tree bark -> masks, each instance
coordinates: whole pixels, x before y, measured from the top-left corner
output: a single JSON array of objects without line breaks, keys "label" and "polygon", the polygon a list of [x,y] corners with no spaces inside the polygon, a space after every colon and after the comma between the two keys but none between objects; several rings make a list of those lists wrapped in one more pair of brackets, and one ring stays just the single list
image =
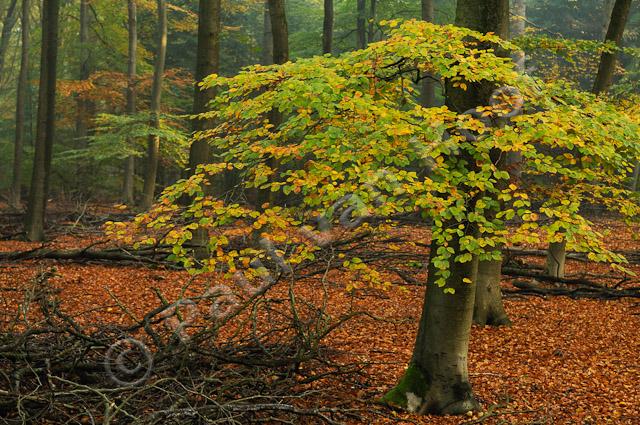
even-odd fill
[{"label": "tree bark", "polygon": [[[207,76],[219,72],[221,20],[221,0],[200,0],[199,7],[198,37],[196,70],[195,74],[196,84],[194,95],[193,114],[197,115],[206,111],[209,103],[215,96],[215,89],[201,89],[200,84]],[[198,165],[208,163],[210,155],[210,148],[207,140],[196,140],[191,144],[189,159],[189,174],[194,173]],[[206,229],[199,227],[193,231],[192,243],[196,258],[205,258],[209,254],[207,246],[209,237]],[[207,120],[195,119],[192,124],[194,132],[202,131],[212,127],[213,123]],[[210,182],[216,186],[220,186],[220,178]],[[215,187],[212,191],[219,191],[221,187]]]},{"label": "tree bark", "polygon": [[18,211],[21,207],[22,164],[25,133],[26,100],[28,81],[29,53],[30,42],[29,38],[30,16],[30,0],[23,0],[22,4],[21,21],[21,58],[16,97],[16,121],[14,145],[14,154],[12,184],[9,202],[10,206]]},{"label": "tree bark", "polygon": [[[80,0],[79,32],[80,58],[79,81],[85,81],[89,79],[90,75],[90,68],[91,56],[89,48],[89,35],[90,21],[89,0]],[[88,139],[89,120],[90,116],[91,102],[85,98],[85,93],[80,93],[77,98],[76,103],[76,127],[75,131],[76,145],[79,150],[87,147]],[[74,177],[76,190],[80,190],[82,186],[83,174],[84,174],[83,165],[80,161],[75,164],[76,171]]]},{"label": "tree bark", "polygon": [[[626,25],[630,12],[632,0],[616,0],[611,16],[611,18],[605,39],[606,42],[613,42],[618,47],[622,47],[622,40]],[[618,55],[617,52],[603,52],[601,58],[597,75],[594,84],[593,91],[596,95],[607,91],[612,84]]]},{"label": "tree bark", "polygon": [[556,242],[550,243],[547,252],[547,257],[546,266],[548,275],[553,277],[564,278],[565,276],[566,248],[566,239],[561,242]]},{"label": "tree bark", "polygon": [[262,58],[261,65],[269,65],[273,64],[273,36],[271,18],[269,4],[269,0],[265,0],[264,5],[264,20],[263,29],[262,52]]},{"label": "tree bark", "polygon": [[[165,0],[157,0],[158,25],[157,42],[157,51],[155,60],[153,81],[151,97],[150,112],[152,116],[150,125],[156,128],[160,128],[161,97],[165,66],[167,43],[167,12]],[[148,140],[145,176],[142,198],[142,208],[149,209],[153,203],[154,198],[158,167],[160,140],[159,136],[154,135],[150,135]]]},{"label": "tree bark", "polygon": [[286,16],[285,4],[285,0],[269,0],[269,9],[273,39],[273,62],[276,64],[282,64],[289,61],[288,28]]},{"label": "tree bark", "polygon": [[473,322],[482,326],[509,326],[511,322],[504,308],[502,300],[502,293],[500,283],[501,278],[502,260],[489,260],[479,262],[476,280],[477,283],[473,318]]},{"label": "tree bark", "polygon": [[364,49],[366,46],[366,0],[357,0],[357,12],[356,43],[356,49]]},{"label": "tree bark", "polygon": [[[133,116],[136,112],[136,89],[137,61],[137,7],[136,0],[128,0],[128,59],[126,99],[126,113]],[[130,156],[125,160],[124,173],[123,192],[122,199],[125,204],[130,205],[134,205],[135,156]],[[131,139],[128,143],[132,144]]]},{"label": "tree bark", "polygon": [[11,0],[7,9],[7,12],[3,21],[2,30],[0,34],[0,83],[4,72],[4,68],[5,60],[13,28],[17,20],[18,13],[17,4],[17,0]]},{"label": "tree bark", "polygon": [[371,43],[375,41],[376,24],[377,10],[377,0],[370,0],[370,7],[368,27],[368,43]]},{"label": "tree bark", "polygon": [[323,54],[331,54],[332,52],[333,35],[334,19],[334,0],[324,0],[324,14],[323,27],[322,44],[322,48]]},{"label": "tree bark", "polygon": [[[503,307],[501,287],[500,286],[502,259],[496,260],[479,261],[477,274],[474,278],[476,285],[476,292],[473,322],[478,325],[483,326],[499,326],[511,324]],[[494,24],[492,32],[505,39],[509,37],[509,2],[505,1],[498,5],[499,9],[495,11]],[[499,168],[504,169],[514,165],[514,158],[507,157],[507,161],[501,159],[501,157],[498,152],[494,160]]]},{"label": "tree bark", "polygon": [[[510,38],[516,38],[525,34],[526,28],[526,0],[513,0],[513,5],[512,9],[513,13]],[[514,52],[512,57],[518,71],[524,74],[525,70],[525,53],[523,50],[519,50]]]},{"label": "tree bark", "polygon": [[32,177],[25,223],[26,238],[31,241],[44,241],[44,225],[49,186],[52,152],[54,139],[55,121],[55,110],[58,40],[59,0],[44,0],[42,7],[42,31],[40,77],[36,135]]},{"label": "tree bark", "polygon": [[[427,78],[422,81],[421,98],[421,105],[425,107],[431,107],[435,106],[436,100],[435,96],[436,82]],[[422,0],[422,20],[433,23],[434,21],[434,0]]]},{"label": "tree bark", "polygon": [[638,191],[638,189],[640,181],[640,162],[638,162],[635,167],[634,170],[630,187],[630,190],[635,191],[633,192]]},{"label": "tree bark", "polygon": [[604,0],[603,2],[602,15],[602,19],[600,39],[605,39],[608,29],[615,1],[616,0]]},{"label": "tree bark", "polygon": [[[462,263],[450,262],[450,274],[445,287],[455,289],[455,295],[449,295],[436,285],[435,269],[431,260],[423,311],[412,359],[407,370],[398,385],[383,397],[383,402],[423,413],[448,414],[461,414],[478,409],[469,380],[467,364],[469,338],[475,299],[476,286],[473,280],[477,272],[477,257],[470,262]],[[506,33],[508,29],[509,0],[490,0],[479,2],[475,0],[458,0],[456,14],[456,25],[463,26],[483,32]],[[469,82],[467,91],[456,88],[448,81],[447,86],[447,105],[450,109],[465,111],[487,103],[490,95],[494,88],[491,84]],[[456,221],[452,219],[443,224],[445,228],[463,226],[465,235],[475,235],[478,231],[472,223]],[[462,252],[459,237],[453,236],[448,245],[454,250],[453,259]],[[437,255],[438,243],[434,238],[431,244],[431,258]],[[469,161],[469,154],[461,154],[460,160]],[[473,209],[477,199],[472,199],[468,208]]]}]

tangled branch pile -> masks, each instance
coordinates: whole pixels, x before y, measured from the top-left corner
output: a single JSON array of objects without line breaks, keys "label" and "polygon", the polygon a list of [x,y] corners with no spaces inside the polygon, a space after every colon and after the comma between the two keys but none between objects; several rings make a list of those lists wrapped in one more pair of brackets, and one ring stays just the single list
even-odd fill
[{"label": "tangled branch pile", "polygon": [[102,323],[81,323],[62,308],[49,281],[56,271],[52,269],[39,275],[24,292],[24,299],[15,318],[5,325],[0,337],[0,417],[3,423],[20,424],[39,422],[66,423],[211,423],[242,424],[260,422],[296,423],[301,416],[310,422],[336,423],[342,418],[358,415],[351,411],[313,405],[308,396],[313,395],[316,404],[319,395],[309,385],[333,374],[348,375],[357,374],[363,365],[338,364],[330,360],[330,353],[321,343],[322,339],[354,314],[334,319],[322,309],[325,304],[296,299],[291,287],[282,293],[272,287],[245,300],[240,310],[214,323],[199,319],[206,302],[216,303],[215,294],[168,305],[159,292],[160,306],[139,319],[114,297],[123,312],[131,317],[133,324],[129,326],[106,325]]}]

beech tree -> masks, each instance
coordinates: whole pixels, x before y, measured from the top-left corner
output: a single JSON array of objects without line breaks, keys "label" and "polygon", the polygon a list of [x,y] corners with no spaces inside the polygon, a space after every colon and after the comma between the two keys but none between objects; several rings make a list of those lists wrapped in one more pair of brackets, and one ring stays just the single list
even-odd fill
[{"label": "beech tree", "polygon": [[366,38],[366,0],[357,0],[357,10],[356,33],[356,48],[361,49],[365,48],[367,43]]},{"label": "beech tree", "polygon": [[30,0],[23,0],[22,4],[21,19],[21,40],[20,69],[18,77],[18,81],[16,97],[16,114],[13,169],[13,175],[9,201],[10,206],[18,211],[21,207],[23,153],[25,138],[25,130],[26,100],[28,81],[30,40],[29,39],[30,17]]},{"label": "beech tree", "polygon": [[[631,8],[632,0],[616,0],[613,9],[605,40],[605,41],[614,43],[619,48],[621,47],[622,39]],[[617,59],[617,51],[607,51],[603,52],[601,58],[597,76],[594,83],[593,92],[599,94],[608,90],[612,83]]]},{"label": "beech tree", "polygon": [[[157,49],[154,70],[150,109],[152,116],[150,125],[156,129],[160,129],[161,98],[165,67],[167,43],[167,9],[165,0],[157,0],[157,12],[158,16],[157,31]],[[160,139],[159,135],[153,134],[148,137],[146,164],[142,197],[142,207],[146,209],[151,207],[154,199],[158,166],[160,143]]]},{"label": "beech tree", "polygon": [[273,36],[272,29],[271,18],[269,10],[269,0],[264,0],[263,23],[262,46],[262,58],[260,63],[264,65],[269,65],[273,64]]},{"label": "beech tree", "polygon": [[[435,106],[435,83],[432,79],[427,76],[423,81],[422,86],[421,99],[423,106],[428,107]],[[434,23],[434,0],[422,0],[421,5],[421,14],[424,21],[430,22]]]},{"label": "beech tree", "polygon": [[323,22],[322,45],[322,52],[325,54],[330,54],[332,51],[333,38],[334,16],[334,0],[324,0],[324,17]]},{"label": "beech tree", "polygon": [[18,13],[18,0],[10,0],[5,17],[2,22],[2,30],[0,33],[0,76],[4,76],[4,69],[6,56],[14,26],[17,21]]},{"label": "beech tree", "polygon": [[[215,90],[211,88],[205,88],[201,86],[206,76],[219,73],[220,47],[221,15],[221,0],[199,0],[198,41],[196,71],[196,84],[194,92],[193,115],[200,115],[208,110],[208,105],[215,96]],[[205,140],[194,140],[190,148],[188,173],[193,174],[199,165],[208,163],[210,159],[210,146]],[[200,251],[196,255],[201,257],[207,254],[206,244],[207,246],[208,235],[205,228],[194,229],[193,244]],[[200,132],[212,127],[214,123],[210,120],[197,118],[193,120],[193,133]],[[218,187],[208,190],[220,193],[223,188],[219,178],[216,182],[211,182]]]},{"label": "beech tree", "polygon": [[[128,0],[127,7],[128,52],[127,73],[126,104],[126,114],[131,115],[136,114],[136,89],[137,61],[137,7],[136,0]],[[134,156],[130,155],[125,161],[124,171],[123,192],[122,198],[124,203],[128,205],[134,205],[135,160]]]},{"label": "beech tree", "polygon": [[58,44],[59,0],[44,0],[42,7],[42,33],[39,90],[36,135],[34,143],[35,148],[31,181],[25,224],[26,238],[31,241],[44,241],[44,226],[47,201],[49,190],[50,175],[55,126],[55,110]]},{"label": "beech tree", "polygon": [[289,44],[288,37],[289,37],[285,6],[285,0],[269,0],[269,10],[273,43],[273,62],[276,64],[283,64],[289,60]]},{"label": "beech tree", "polygon": [[[590,259],[621,264],[625,259],[607,249],[602,236],[580,212],[581,202],[592,202],[629,216],[640,211],[619,170],[640,156],[640,148],[626,136],[638,130],[638,124],[604,100],[561,83],[535,81],[516,72],[511,58],[495,52],[515,47],[501,37],[462,27],[438,26],[424,21],[386,22],[391,31],[385,40],[338,57],[317,57],[270,67],[254,66],[233,77],[210,76],[204,86],[219,90],[203,119],[212,119],[217,125],[196,135],[221,153],[217,161],[198,167],[196,174],[166,189],[156,207],[129,223],[110,223],[108,232],[135,246],[163,244],[172,245],[172,258],[195,273],[221,272],[229,276],[274,252],[287,252],[275,273],[302,271],[333,233],[307,227],[310,210],[327,219],[337,216],[357,224],[363,215],[386,216],[416,211],[432,223],[427,288],[412,360],[398,385],[381,398],[384,403],[423,413],[460,414],[477,408],[467,371],[467,353],[476,292],[477,262],[500,259],[503,245],[547,242],[561,224],[574,249],[589,253]],[[241,190],[261,189],[285,195],[295,194],[299,202],[287,206],[272,204],[259,208],[207,194],[207,181],[231,169],[240,174]],[[507,1],[479,2],[464,0],[458,2],[458,24],[471,27],[497,30],[506,23]],[[409,82],[428,71],[447,81],[447,106],[427,108],[420,105]],[[522,174],[560,183],[541,199],[541,187],[515,179],[494,160],[515,150],[523,154]],[[355,258],[343,261],[341,268],[359,272],[360,280],[348,286],[386,284],[377,271]],[[190,248],[194,230],[200,226],[209,231],[209,258],[196,261]],[[265,115],[276,108],[283,119],[276,123],[265,120]],[[575,148],[591,161],[577,162],[570,152]],[[588,117],[598,116],[606,131],[590,124]],[[408,171],[414,167],[428,168],[428,173]],[[361,222],[361,228],[376,230],[371,224]],[[186,196],[192,201],[186,205],[177,202]],[[516,228],[508,229],[506,221],[513,221]]]}]

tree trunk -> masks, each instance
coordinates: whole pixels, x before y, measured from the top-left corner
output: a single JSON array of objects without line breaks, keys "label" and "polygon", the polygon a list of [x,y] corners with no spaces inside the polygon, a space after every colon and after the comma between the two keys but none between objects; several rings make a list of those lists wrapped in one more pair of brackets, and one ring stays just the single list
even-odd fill
[{"label": "tree trunk", "polygon": [[499,326],[510,325],[511,322],[503,306],[500,282],[501,278],[502,260],[488,260],[479,262],[476,280],[477,283],[473,318],[473,322],[482,326]]},{"label": "tree trunk", "polygon": [[334,0],[324,0],[324,14],[323,27],[322,44],[323,54],[331,54],[332,52],[333,33],[334,21]]},{"label": "tree trunk", "polygon": [[[273,59],[275,64],[285,64],[289,59],[288,32],[288,26],[286,17],[285,0],[269,0],[269,8],[273,42]],[[278,202],[279,198],[279,193],[266,190],[259,189],[256,193],[256,201],[258,207],[267,202],[274,204]],[[283,119],[282,114],[275,108],[268,113],[268,121],[273,125],[274,131],[279,127]],[[270,167],[278,172],[279,164],[275,159],[271,158],[267,163]]]},{"label": "tree trunk", "polygon": [[[421,98],[421,102],[422,106],[427,107],[434,107],[436,102],[435,95],[436,82],[428,78],[427,78],[422,81]],[[434,0],[422,0],[422,20],[429,22],[434,22]]]},{"label": "tree trunk", "polygon": [[565,278],[566,246],[566,239],[561,242],[556,242],[550,243],[547,253],[547,259],[546,263],[547,273],[550,276],[560,278]]},{"label": "tree trunk", "polygon": [[262,58],[261,65],[269,65],[273,64],[273,36],[271,18],[269,4],[269,0],[265,0],[264,5],[264,16],[262,48]]},{"label": "tree trunk", "polygon": [[[632,0],[616,0],[611,16],[611,18],[605,39],[605,41],[614,43],[620,48],[622,44],[622,39],[630,12]],[[608,90],[612,83],[618,54],[615,52],[609,53],[603,51],[601,58],[597,76],[594,84],[593,93],[599,94]]]},{"label": "tree trunk", "polygon": [[52,153],[54,137],[55,121],[56,78],[57,66],[59,5],[59,0],[44,0],[42,7],[42,31],[40,77],[36,134],[32,176],[25,225],[27,239],[31,241],[44,241],[44,224],[49,185]]},{"label": "tree trunk", "polygon": [[[468,375],[468,348],[475,297],[475,284],[464,283],[464,279],[472,279],[477,267],[477,260],[463,264],[451,263],[451,274],[447,281],[446,287],[455,289],[455,295],[445,293],[435,282],[437,276],[430,260],[427,285],[419,327],[412,358],[408,367],[399,383],[380,400],[384,403],[396,407],[400,407],[412,412],[440,414],[463,414],[469,411],[477,410],[479,406],[474,398]],[[435,255],[439,246],[435,241],[431,243],[431,258]],[[458,254],[459,248],[457,239],[454,246]],[[467,226],[466,231],[476,232]]]},{"label": "tree trunk", "polygon": [[605,39],[608,29],[615,1],[615,0],[603,0],[601,32],[599,39],[601,40]]},{"label": "tree trunk", "polygon": [[[526,0],[513,0],[513,6],[512,10],[513,12],[510,38],[516,38],[525,34],[526,26]],[[518,51],[514,52],[512,58],[516,65],[516,69],[521,73],[525,73],[525,53],[522,49]]]},{"label": "tree trunk", "polygon": [[[476,286],[476,295],[473,320],[475,324],[482,326],[499,326],[511,324],[504,309],[502,299],[502,294],[500,284],[501,277],[502,259],[498,260],[479,261],[477,275],[475,278]],[[509,34],[509,8],[507,0],[506,10],[502,9],[498,12],[495,28],[492,32],[507,40]],[[506,161],[501,159],[501,155],[497,152],[493,162],[501,169],[506,169],[520,163],[521,159],[510,157],[508,155]]]},{"label": "tree trunk", "polygon": [[[150,111],[152,116],[150,125],[156,128],[160,128],[161,97],[166,55],[167,43],[167,13],[165,0],[157,0],[158,21],[157,50],[154,68],[154,72],[151,98]],[[148,140],[145,176],[142,198],[142,208],[149,209],[153,203],[154,198],[158,166],[160,140],[158,136],[150,135]]]},{"label": "tree trunk", "polygon": [[[221,18],[221,0],[199,0],[199,12],[197,58],[195,77],[196,83],[194,94],[193,114],[196,115],[205,112],[209,103],[215,96],[215,89],[200,89],[200,83],[209,75],[219,72]],[[209,143],[205,140],[196,140],[191,144],[189,159],[189,174],[194,173],[198,165],[208,163],[210,154]],[[194,245],[194,255],[198,258],[205,258],[208,254],[207,246],[209,237],[206,229],[199,227],[193,231],[192,245]],[[192,123],[194,132],[202,131],[212,127],[213,123],[205,120],[195,119]],[[221,186],[218,178],[212,183],[216,186]],[[213,191],[219,191],[220,187],[214,187]]]},{"label": "tree trunk", "polygon": [[366,46],[366,0],[357,0],[357,8],[356,47],[358,49],[364,49]]},{"label": "tree trunk", "polygon": [[8,49],[13,28],[17,20],[18,13],[17,12],[17,0],[11,0],[7,9],[7,13],[3,21],[2,30],[0,34],[0,83],[4,74],[4,67],[6,55]]},{"label": "tree trunk", "polygon": [[371,43],[375,41],[376,24],[377,8],[377,0],[370,0],[370,9],[368,27],[368,43]]},{"label": "tree trunk", "polygon": [[[436,285],[433,262],[430,260],[429,275],[422,316],[411,362],[399,384],[382,398],[383,402],[423,413],[448,414],[462,414],[478,408],[469,381],[467,363],[469,337],[474,307],[476,286],[473,280],[477,272],[477,258],[470,262],[462,263],[450,262],[450,275],[447,279],[445,287],[455,289],[455,295],[449,295]],[[480,2],[473,0],[457,0],[456,25],[484,32],[503,34],[508,30],[509,2],[505,0],[491,0]],[[447,105],[450,109],[465,111],[481,105],[486,105],[494,88],[491,84],[469,82],[467,92],[447,82]],[[447,220],[444,228],[463,226],[465,235],[478,234],[472,223]],[[461,253],[460,236],[453,236],[448,246],[454,250],[453,259]],[[431,257],[437,255],[438,243],[434,238],[431,244]],[[461,161],[470,161],[469,154],[461,154]],[[468,208],[473,211],[476,199],[472,199]]]},{"label": "tree trunk", "polygon": [[284,0],[269,0],[269,9],[273,39],[273,61],[277,64],[282,64],[289,61],[288,30],[288,26],[286,17],[285,2]]},{"label": "tree trunk", "polygon": [[23,0],[21,18],[21,58],[16,97],[16,121],[14,147],[13,176],[9,203],[12,208],[17,210],[21,209],[22,163],[25,133],[26,97],[28,84],[29,50],[30,4],[30,0]]},{"label": "tree trunk", "polygon": [[[80,58],[79,81],[87,81],[90,75],[90,65],[89,34],[90,21],[89,0],[80,0],[79,34],[80,52]],[[80,93],[76,101],[76,129],[75,133],[76,141],[76,148],[82,149],[87,147],[88,139],[88,124],[91,106],[89,101],[85,98],[85,93]],[[76,162],[76,171],[74,176],[75,184],[75,188],[79,191],[82,186],[83,166],[81,162]]]},{"label": "tree trunk", "polygon": [[635,191],[633,192],[638,191],[638,189],[640,181],[640,162],[637,162],[633,172],[632,179],[630,187],[630,190]]},{"label": "tree trunk", "polygon": [[[136,112],[136,89],[137,61],[137,7],[136,0],[128,0],[128,59],[126,99],[126,113],[133,116]],[[128,205],[134,205],[135,156],[130,156],[125,160],[123,190],[122,198],[124,203]],[[129,139],[130,146],[134,142]]]}]

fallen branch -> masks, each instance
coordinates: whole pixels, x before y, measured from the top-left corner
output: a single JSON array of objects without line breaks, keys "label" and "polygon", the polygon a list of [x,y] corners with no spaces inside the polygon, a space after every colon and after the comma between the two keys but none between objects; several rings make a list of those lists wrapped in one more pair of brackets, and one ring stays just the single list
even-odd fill
[{"label": "fallen branch", "polygon": [[579,298],[602,299],[639,298],[640,298],[640,287],[623,289],[616,289],[603,286],[590,286],[582,285],[574,288],[560,287],[544,287],[531,282],[525,282],[520,281],[512,283],[518,290],[503,289],[503,292],[510,294],[532,295],[551,296],[566,296],[575,299]]}]

